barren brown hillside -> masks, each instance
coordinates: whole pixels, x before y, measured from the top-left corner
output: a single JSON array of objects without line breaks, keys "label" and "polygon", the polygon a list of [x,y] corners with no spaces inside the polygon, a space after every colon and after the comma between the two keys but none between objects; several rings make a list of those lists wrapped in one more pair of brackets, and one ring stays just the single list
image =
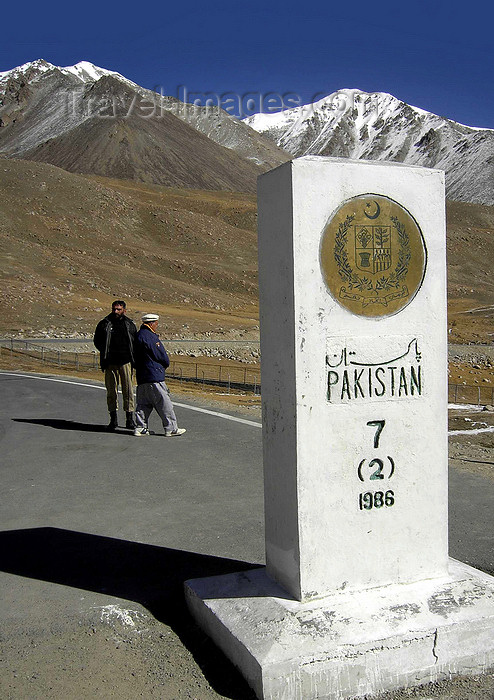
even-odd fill
[{"label": "barren brown hillside", "polygon": [[492,344],[494,337],[494,206],[489,206],[456,202],[447,202],[448,297],[449,340],[453,343],[471,342]]},{"label": "barren brown hillside", "polygon": [[[167,335],[176,333],[184,337],[207,333],[217,337],[230,331],[243,331],[248,338],[258,335],[256,215],[255,195],[237,193],[176,189],[100,177],[71,174],[54,166],[27,161],[0,159],[0,236],[2,256],[0,334],[5,335],[91,333],[97,320],[108,311],[113,297],[126,299],[130,315],[137,318],[141,310],[157,310],[163,317]],[[494,255],[494,207],[448,202],[449,336],[451,342],[492,343],[494,313],[492,267]]]},{"label": "barren brown hillside", "polygon": [[107,312],[113,298],[120,297],[127,300],[130,316],[150,307],[162,313],[171,333],[214,332],[224,328],[251,328],[257,326],[257,281],[255,195],[174,189],[74,175],[47,164],[1,159],[0,164],[0,205],[2,333],[91,332],[97,319]]},{"label": "barren brown hillside", "polygon": [[109,120],[93,117],[77,127],[24,153],[26,159],[54,164],[72,173],[87,173],[176,187],[197,187],[208,189],[255,191],[256,179],[265,169],[229,149],[217,144],[170,113],[165,112],[160,121],[143,119],[132,115],[125,119]]}]

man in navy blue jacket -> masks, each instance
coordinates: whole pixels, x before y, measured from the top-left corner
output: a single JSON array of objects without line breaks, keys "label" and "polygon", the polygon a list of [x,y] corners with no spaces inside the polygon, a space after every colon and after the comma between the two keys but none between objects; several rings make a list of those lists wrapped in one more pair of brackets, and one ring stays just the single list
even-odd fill
[{"label": "man in navy blue jacket", "polygon": [[135,436],[149,435],[148,422],[149,416],[154,408],[161,418],[165,432],[165,436],[179,436],[187,431],[182,428],[178,428],[177,421],[173,407],[165,381],[165,370],[169,365],[169,358],[157,332],[159,316],[151,313],[142,315],[142,325],[136,336],[135,349],[136,378],[137,382],[136,399],[137,403],[136,412],[136,420],[137,426],[134,432]]}]

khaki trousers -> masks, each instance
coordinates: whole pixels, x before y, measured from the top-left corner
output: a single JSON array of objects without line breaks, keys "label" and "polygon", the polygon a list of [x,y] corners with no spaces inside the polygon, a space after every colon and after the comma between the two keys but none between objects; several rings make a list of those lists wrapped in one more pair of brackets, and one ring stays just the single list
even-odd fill
[{"label": "khaki trousers", "polygon": [[123,409],[127,412],[133,412],[135,409],[135,403],[132,382],[132,369],[131,362],[123,365],[109,365],[105,370],[105,384],[107,392],[107,403],[109,412],[118,411],[118,406],[117,393],[120,380],[123,398]]}]

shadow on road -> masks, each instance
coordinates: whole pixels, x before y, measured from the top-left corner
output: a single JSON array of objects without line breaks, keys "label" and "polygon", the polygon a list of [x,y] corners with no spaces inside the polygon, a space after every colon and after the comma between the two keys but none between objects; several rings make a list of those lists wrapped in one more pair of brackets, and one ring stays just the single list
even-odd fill
[{"label": "shadow on road", "polygon": [[55,528],[35,528],[0,532],[0,570],[12,574],[105,594],[137,602],[149,610],[156,619],[172,628],[193,655],[211,686],[221,695],[239,700],[249,700],[255,697],[241,676],[205,634],[195,625],[186,608],[182,584],[188,579],[247,570],[258,566],[239,561]]},{"label": "shadow on road", "polygon": [[[21,423],[27,423],[35,425],[40,425],[62,430],[82,431],[100,433],[109,433],[105,425],[84,423],[62,419],[52,419],[48,418],[34,419],[30,419],[12,418],[13,421]],[[132,435],[132,433],[128,430],[122,428],[114,432],[118,432],[127,435]]]}]

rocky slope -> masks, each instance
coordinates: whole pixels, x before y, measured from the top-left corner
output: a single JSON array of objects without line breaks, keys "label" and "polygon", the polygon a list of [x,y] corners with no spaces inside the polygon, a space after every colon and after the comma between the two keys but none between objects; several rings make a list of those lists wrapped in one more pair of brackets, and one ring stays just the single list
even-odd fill
[{"label": "rocky slope", "polygon": [[146,90],[116,73],[102,69],[85,62],[69,68],[60,68],[40,60],[0,74],[0,152],[6,156],[47,162],[73,172],[88,173],[173,186],[246,191],[254,191],[257,175],[287,160],[289,156],[254,130],[217,107],[204,108],[183,104],[179,100]]},{"label": "rocky slope", "polygon": [[367,93],[356,90],[340,90],[315,103],[272,114],[258,114],[243,120],[249,125],[275,142],[294,156],[317,155],[373,160],[386,160],[442,169],[446,174],[447,195],[448,199],[494,205],[494,130],[471,128],[409,105],[386,93]]},{"label": "rocky slope", "polygon": [[256,235],[256,208],[254,195],[147,186],[136,183],[75,175],[46,164],[0,158],[0,245],[3,252],[0,273],[1,333],[92,333],[97,318],[107,314],[113,298],[125,299],[133,316],[151,308],[159,312],[170,332],[182,334],[252,328],[258,333]]}]

